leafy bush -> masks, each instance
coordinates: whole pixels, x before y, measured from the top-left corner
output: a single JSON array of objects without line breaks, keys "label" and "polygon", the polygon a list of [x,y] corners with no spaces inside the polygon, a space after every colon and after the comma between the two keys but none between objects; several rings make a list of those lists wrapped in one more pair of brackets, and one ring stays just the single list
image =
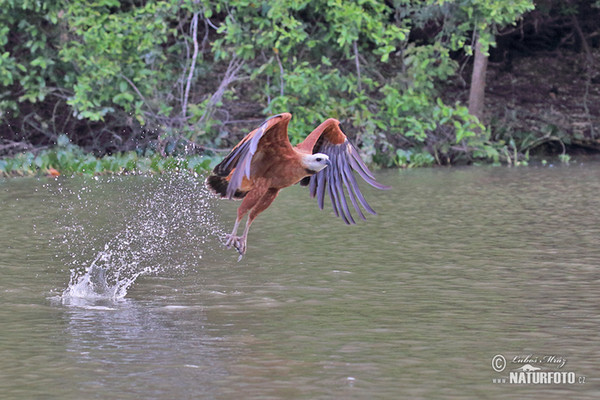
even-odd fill
[{"label": "leafy bush", "polygon": [[43,150],[35,153],[31,152],[21,153],[9,158],[0,159],[0,176],[18,176],[49,175],[53,176],[62,175],[81,174],[88,175],[134,173],[144,174],[153,173],[161,173],[167,171],[187,171],[202,174],[211,169],[222,159],[218,156],[194,155],[185,157],[175,155],[163,156],[150,150],[143,154],[133,151],[106,156],[99,158],[85,152],[79,147],[70,143],[67,135],[61,135],[55,148]]},{"label": "leafy bush", "polygon": [[[385,165],[397,165],[397,149],[409,150],[415,155],[429,153],[436,163],[471,161],[474,157],[497,158],[486,130],[469,116],[464,105],[443,103],[438,92],[443,83],[457,74],[457,64],[450,51],[468,50],[473,29],[488,32],[487,43],[493,44],[493,27],[511,23],[532,6],[531,0],[509,2],[431,0],[383,2],[376,0],[256,1],[240,0],[167,0],[126,2],[115,0],[57,0],[53,2],[0,0],[0,117],[7,128],[4,138],[48,146],[66,134],[73,143],[99,155],[159,145],[185,138],[212,147],[235,142],[234,136],[248,132],[263,116],[290,110],[294,115],[290,128],[293,141],[298,141],[327,117],[336,117],[372,161]],[[421,31],[444,20],[437,35],[426,34],[422,40],[409,40],[410,32]],[[119,166],[99,164],[90,157],[76,167],[83,171]],[[432,159],[426,157],[418,164],[430,164]],[[232,126],[232,120],[249,120]]]}]

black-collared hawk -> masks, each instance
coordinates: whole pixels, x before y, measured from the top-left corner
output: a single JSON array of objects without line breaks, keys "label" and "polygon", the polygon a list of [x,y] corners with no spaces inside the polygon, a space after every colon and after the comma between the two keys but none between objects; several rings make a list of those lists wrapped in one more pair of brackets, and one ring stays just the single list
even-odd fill
[{"label": "black-collared hawk", "polygon": [[[336,215],[341,217],[348,225],[356,223],[350,212],[343,187],[345,187],[353,207],[361,218],[366,219],[359,204],[369,213],[375,214],[361,193],[353,172],[354,171],[369,184],[378,189],[389,189],[389,187],[378,183],[360,157],[357,150],[349,141],[341,129],[339,121],[335,119],[328,119],[307,136],[303,142],[294,147],[290,143],[287,130],[292,114],[284,113],[270,118],[242,139],[213,171],[206,181],[207,186],[222,198],[243,200],[237,211],[237,216],[232,233],[227,236],[226,247],[234,246],[240,254],[240,258],[246,253],[248,232],[253,220],[273,202],[281,189],[299,183],[304,186],[309,186],[311,197],[316,197],[320,208],[323,209],[325,193],[329,195]],[[249,211],[249,215],[242,236],[236,235],[240,221]]]}]

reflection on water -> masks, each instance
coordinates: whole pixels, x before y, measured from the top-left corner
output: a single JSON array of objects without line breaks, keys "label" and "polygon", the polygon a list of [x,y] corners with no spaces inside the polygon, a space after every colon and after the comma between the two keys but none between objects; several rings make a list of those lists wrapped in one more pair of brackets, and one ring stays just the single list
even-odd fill
[{"label": "reflection on water", "polygon": [[[391,192],[366,191],[369,201],[380,214],[351,227],[318,208],[301,187],[286,189],[252,227],[247,256],[238,264],[236,253],[220,247],[220,235],[232,225],[238,204],[208,199],[200,187],[201,179],[130,177],[49,181],[29,179],[0,181],[0,222],[6,235],[0,236],[0,378],[0,391],[7,398],[233,399],[298,398],[505,398],[509,397],[593,399],[600,395],[598,376],[600,349],[597,344],[600,243],[598,212],[600,204],[600,165],[592,164],[581,167],[509,169],[502,168],[440,169],[380,173],[380,180],[394,188]],[[491,381],[503,375],[492,370],[491,359],[498,353],[509,359],[518,355],[556,355],[568,359],[564,369],[588,378],[585,384],[543,386],[498,384]],[[112,254],[100,273],[113,273],[113,265],[125,265],[128,276],[147,269],[123,296],[63,296],[71,272],[97,280],[90,266],[100,253]]]},{"label": "reflection on water", "polygon": [[[210,397],[215,394],[209,384],[222,378],[227,372],[223,365],[227,358],[227,351],[220,351],[219,339],[202,329],[207,320],[200,306],[178,306],[170,305],[160,306],[151,302],[134,302],[126,299],[116,302],[100,302],[93,306],[71,307],[65,312],[65,334],[70,338],[65,347],[66,362],[73,382],[79,385],[76,392],[83,393],[105,392],[110,387],[109,393],[125,393],[140,386],[147,397],[162,398],[179,398],[192,397],[197,388],[202,388],[202,393]],[[193,387],[181,386],[191,382],[195,383]],[[85,370],[79,369],[84,364]]]}]

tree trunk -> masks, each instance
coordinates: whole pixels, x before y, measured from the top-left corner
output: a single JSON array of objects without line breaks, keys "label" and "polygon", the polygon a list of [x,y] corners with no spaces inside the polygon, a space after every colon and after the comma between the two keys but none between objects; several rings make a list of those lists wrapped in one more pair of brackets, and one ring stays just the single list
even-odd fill
[{"label": "tree trunk", "polygon": [[470,114],[475,116],[481,121],[483,116],[484,106],[486,73],[488,62],[488,56],[482,52],[479,40],[478,39],[475,47],[474,60],[469,97],[468,110]]}]

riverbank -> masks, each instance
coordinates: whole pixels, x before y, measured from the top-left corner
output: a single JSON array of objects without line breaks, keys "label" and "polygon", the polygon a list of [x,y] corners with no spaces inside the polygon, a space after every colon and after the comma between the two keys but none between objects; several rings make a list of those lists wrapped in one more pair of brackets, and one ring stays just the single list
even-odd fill
[{"label": "riverbank", "polygon": [[0,159],[0,176],[10,177],[44,175],[50,176],[71,175],[135,174],[161,173],[167,171],[187,170],[200,174],[212,169],[222,158],[218,155],[200,154],[184,155],[174,153],[170,155],[161,154],[150,149],[124,152],[98,157],[69,142],[68,138],[64,135],[59,137],[58,144],[53,148],[29,151]]},{"label": "riverbank", "polygon": [[[76,146],[70,145],[66,147],[57,146],[53,148],[23,153],[0,159],[0,177],[16,177],[47,176],[52,177],[78,175],[117,175],[158,174],[171,171],[187,171],[198,174],[206,173],[222,160],[222,155],[172,155],[164,156],[151,151],[132,151],[98,157],[84,151]],[[489,165],[524,166],[533,165],[547,166],[564,165],[592,162],[600,162],[600,154],[589,154],[581,153],[573,156],[564,154],[541,156],[508,164],[481,163],[473,164],[478,166]],[[399,169],[422,167],[440,167],[432,163],[427,165],[407,163],[399,166]]]}]

